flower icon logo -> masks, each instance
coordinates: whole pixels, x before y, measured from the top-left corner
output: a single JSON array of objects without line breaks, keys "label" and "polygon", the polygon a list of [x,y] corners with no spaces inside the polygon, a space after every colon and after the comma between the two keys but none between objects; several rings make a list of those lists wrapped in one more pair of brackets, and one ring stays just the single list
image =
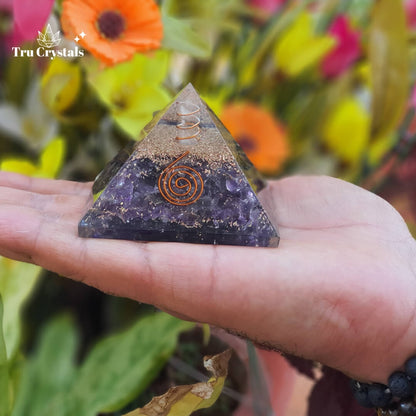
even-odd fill
[{"label": "flower icon logo", "polygon": [[39,45],[46,48],[51,48],[59,45],[61,41],[60,35],[60,31],[53,33],[52,29],[50,24],[49,23],[44,34],[43,33],[38,31],[38,36],[37,40]]}]

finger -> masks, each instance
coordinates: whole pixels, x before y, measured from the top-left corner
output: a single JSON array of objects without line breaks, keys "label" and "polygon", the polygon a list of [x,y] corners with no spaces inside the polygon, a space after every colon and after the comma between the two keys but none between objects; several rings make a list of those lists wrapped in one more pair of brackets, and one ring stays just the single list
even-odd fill
[{"label": "finger", "polygon": [[[400,233],[407,228],[402,218],[394,208],[382,198],[357,186],[339,179],[323,176],[298,176],[270,182],[269,192],[261,193],[260,197],[268,212],[275,216],[275,221],[279,224],[287,227],[308,230],[323,229],[333,227],[343,227],[353,225],[372,225],[377,227],[388,228],[391,232]],[[385,221],[387,215],[390,222]]]},{"label": "finger", "polygon": [[40,178],[34,178],[10,172],[0,171],[0,186],[29,191],[34,193],[49,194],[66,194],[87,195],[91,193],[92,183],[83,183],[60,180],[56,180]]},{"label": "finger", "polygon": [[79,218],[81,214],[86,212],[87,208],[92,203],[92,195],[87,196],[83,195],[63,194],[41,194],[13,188],[9,188],[0,186],[0,205],[11,205],[32,208],[52,217],[64,217],[70,215],[71,219],[74,215]]}]

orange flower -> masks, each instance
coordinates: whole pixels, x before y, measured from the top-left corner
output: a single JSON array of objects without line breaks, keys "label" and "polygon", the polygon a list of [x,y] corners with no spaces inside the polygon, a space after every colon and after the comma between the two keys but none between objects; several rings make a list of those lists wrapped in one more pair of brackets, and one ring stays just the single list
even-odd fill
[{"label": "orange flower", "polygon": [[160,47],[163,36],[163,27],[158,7],[153,0],[64,0],[62,6],[62,14],[61,21],[66,37],[75,39],[81,45],[106,64],[113,64],[130,59],[137,52],[143,52]]},{"label": "orange flower", "polygon": [[262,172],[271,174],[279,170],[289,154],[289,146],[286,134],[283,128],[271,113],[253,104],[247,103],[229,104],[222,112],[221,119],[231,134],[240,145],[254,165]]}]

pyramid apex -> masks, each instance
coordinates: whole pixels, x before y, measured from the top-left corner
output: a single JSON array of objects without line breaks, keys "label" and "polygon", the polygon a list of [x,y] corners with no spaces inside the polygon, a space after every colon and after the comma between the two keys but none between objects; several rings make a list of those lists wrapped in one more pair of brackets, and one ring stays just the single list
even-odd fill
[{"label": "pyramid apex", "polygon": [[176,100],[183,101],[196,101],[201,100],[200,96],[198,92],[192,84],[193,83],[189,83],[176,95]]},{"label": "pyramid apex", "polygon": [[183,89],[183,90],[188,89],[189,89],[196,92],[198,95],[198,93],[195,88],[191,82],[189,82]]}]

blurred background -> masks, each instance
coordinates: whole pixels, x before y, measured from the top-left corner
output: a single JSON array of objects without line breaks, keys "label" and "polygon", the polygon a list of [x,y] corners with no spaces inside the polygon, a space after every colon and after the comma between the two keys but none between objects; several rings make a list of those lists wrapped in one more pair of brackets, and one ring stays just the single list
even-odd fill
[{"label": "blurred background", "polygon": [[[140,140],[140,132],[156,112],[168,104],[182,87],[191,82],[237,140],[259,171],[268,179],[297,174],[325,174],[345,179],[381,195],[397,208],[416,237],[416,121],[415,58],[416,0],[159,0],[87,0],[0,0],[0,169],[37,177],[91,181],[130,140]],[[207,329],[197,328],[156,312],[152,307],[106,295],[28,264],[19,263],[0,257],[0,291],[3,307],[3,338],[0,342],[0,415],[120,415],[146,403],[154,394],[161,394],[172,385],[203,380],[202,355],[224,349],[224,334],[213,335],[207,343]],[[286,364],[266,354],[262,357],[266,380],[274,365],[277,372],[288,374],[285,382],[269,383],[269,398],[277,415],[317,415],[316,401],[308,405],[306,396],[317,383],[317,376],[303,383]],[[242,406],[251,377],[249,354],[242,352],[231,366],[228,395],[222,395],[215,408],[200,414],[268,414]],[[339,415],[368,415],[342,405]],[[143,351],[148,367],[135,359],[132,350]],[[342,382],[333,388],[344,389]]]}]

